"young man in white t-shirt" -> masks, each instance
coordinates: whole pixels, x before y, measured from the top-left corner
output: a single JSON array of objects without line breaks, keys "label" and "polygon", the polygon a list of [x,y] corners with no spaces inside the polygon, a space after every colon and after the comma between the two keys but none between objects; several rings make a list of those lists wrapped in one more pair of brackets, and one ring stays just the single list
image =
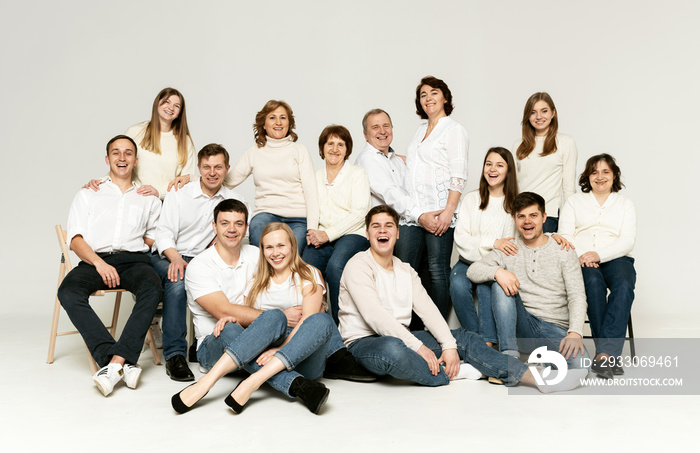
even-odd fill
[{"label": "young man in white t-shirt", "polygon": [[[398,235],[399,216],[394,209],[386,205],[379,205],[370,210],[365,219],[370,247],[369,251],[357,253],[347,264],[341,282],[339,301],[340,332],[349,350],[360,364],[377,375],[389,375],[428,386],[442,386],[459,376],[479,379],[482,374],[503,380],[506,385],[511,386],[521,383],[536,386],[536,380],[526,365],[514,358],[500,353],[489,347],[479,335],[461,328],[451,330],[421,284],[419,277],[410,266],[392,255]],[[564,380],[557,384],[538,387],[543,392],[570,390],[578,386],[586,370],[570,370]],[[421,318],[428,330],[412,331],[408,330],[412,310]],[[460,360],[465,360],[465,365],[460,366]]]}]

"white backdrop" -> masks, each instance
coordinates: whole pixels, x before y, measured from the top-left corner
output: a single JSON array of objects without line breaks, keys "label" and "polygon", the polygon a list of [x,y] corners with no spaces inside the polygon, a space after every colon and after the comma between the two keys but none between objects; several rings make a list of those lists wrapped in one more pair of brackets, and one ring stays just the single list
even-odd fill
[{"label": "white backdrop", "polygon": [[[284,99],[293,106],[301,143],[306,144],[320,169],[316,140],[323,127],[333,122],[345,125],[352,131],[358,153],[363,143],[360,120],[365,111],[378,106],[390,112],[394,121],[394,148],[403,153],[419,122],[413,103],[414,89],[421,77],[430,74],[444,79],[452,89],[456,108],[452,116],[468,130],[470,140],[468,189],[475,189],[484,152],[492,145],[510,147],[519,134],[522,109],[530,93],[548,90],[558,107],[561,131],[574,136],[579,150],[578,172],[589,156],[607,151],[618,159],[627,188],[624,192],[635,201],[638,213],[638,238],[634,253],[638,274],[635,316],[654,317],[672,337],[697,326],[700,312],[691,255],[698,253],[694,232],[699,218],[693,183],[699,163],[695,132],[699,125],[700,65],[695,48],[700,41],[700,8],[696,2],[522,1],[331,1],[259,2],[124,1],[0,2],[0,59],[2,66],[0,89],[0,138],[4,175],[0,180],[2,199],[0,282],[2,317],[40,315],[39,331],[48,329],[59,257],[52,225],[66,222],[69,205],[79,186],[107,171],[103,159],[105,142],[134,123],[148,119],[153,98],[165,85],[179,88],[186,98],[189,123],[197,150],[211,141],[223,144],[235,160],[253,143],[251,127],[255,114],[269,98]],[[252,202],[252,180],[239,189]]]}]

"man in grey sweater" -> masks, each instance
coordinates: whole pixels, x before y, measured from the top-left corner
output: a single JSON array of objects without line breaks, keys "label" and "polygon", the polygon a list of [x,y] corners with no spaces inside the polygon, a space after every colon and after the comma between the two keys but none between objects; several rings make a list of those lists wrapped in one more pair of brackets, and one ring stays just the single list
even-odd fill
[{"label": "man in grey sweater", "polygon": [[516,250],[507,254],[499,250],[495,250],[468,268],[467,277],[475,283],[495,281],[499,284],[492,286],[492,307],[495,318],[500,352],[519,358],[519,352],[528,353],[541,346],[561,353],[567,360],[569,368],[581,368],[587,353],[582,340],[582,330],[587,306],[581,270],[575,251],[562,249],[554,240],[543,234],[543,225],[546,219],[545,202],[540,195],[530,192],[523,192],[517,196],[514,202],[514,221],[519,234],[515,240]]}]

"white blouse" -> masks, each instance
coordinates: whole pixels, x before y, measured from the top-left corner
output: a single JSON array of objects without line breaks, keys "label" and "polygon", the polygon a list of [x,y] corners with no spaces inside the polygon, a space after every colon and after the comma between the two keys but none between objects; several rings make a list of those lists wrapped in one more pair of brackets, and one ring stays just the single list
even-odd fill
[{"label": "white blouse", "polygon": [[[450,190],[461,192],[465,186],[467,175],[468,136],[466,130],[459,124],[449,117],[442,117],[428,137],[424,139],[428,126],[427,121],[419,127],[407,150],[406,191],[415,203],[410,218],[417,219],[422,213],[438,210],[445,208]],[[455,226],[456,216],[452,217],[451,227]],[[408,225],[417,225],[416,221],[410,221]]]},{"label": "white blouse", "polygon": [[[278,284],[271,279],[268,289],[259,294],[255,304],[255,308],[265,311],[267,310],[276,309],[284,310],[298,305],[302,305],[303,299],[302,292],[305,287],[311,284],[311,282],[304,280],[302,285],[300,277],[296,274],[291,274],[285,282]],[[324,296],[326,292],[324,281],[319,271],[315,268],[311,267],[315,281],[314,283],[322,287]],[[249,280],[248,285],[245,291],[245,295],[247,298],[252,286],[252,280]]]},{"label": "white blouse", "polygon": [[454,240],[459,254],[463,258],[472,262],[477,261],[493,250],[494,242],[498,239],[510,237],[514,237],[515,229],[513,217],[505,211],[503,204],[505,197],[496,197],[490,196],[488,205],[484,210],[478,209],[481,202],[479,191],[477,190],[469,193],[463,198],[455,228]]},{"label": "white blouse", "polygon": [[592,250],[599,254],[602,264],[623,256],[629,256],[633,249],[636,237],[636,210],[632,201],[623,195],[613,191],[603,205],[599,205],[593,193],[584,193],[576,194],[569,198],[563,208],[559,220],[559,234],[574,244],[579,256]]}]

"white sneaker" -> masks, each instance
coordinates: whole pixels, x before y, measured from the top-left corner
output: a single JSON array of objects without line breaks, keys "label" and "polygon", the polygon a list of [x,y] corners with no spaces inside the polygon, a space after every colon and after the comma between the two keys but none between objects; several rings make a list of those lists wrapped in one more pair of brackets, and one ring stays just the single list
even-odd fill
[{"label": "white sneaker", "polygon": [[116,363],[111,363],[97,371],[92,377],[93,380],[98,388],[104,396],[108,396],[113,390],[115,385],[121,380],[124,373],[122,366]]},{"label": "white sneaker", "polygon": [[452,380],[466,379],[473,380],[478,380],[484,377],[482,373],[472,365],[468,363],[462,363],[459,370],[458,374]]},{"label": "white sneaker", "polygon": [[141,367],[137,365],[133,365],[126,363],[123,367],[123,379],[128,388],[134,389],[137,387],[140,377],[142,371]]}]

